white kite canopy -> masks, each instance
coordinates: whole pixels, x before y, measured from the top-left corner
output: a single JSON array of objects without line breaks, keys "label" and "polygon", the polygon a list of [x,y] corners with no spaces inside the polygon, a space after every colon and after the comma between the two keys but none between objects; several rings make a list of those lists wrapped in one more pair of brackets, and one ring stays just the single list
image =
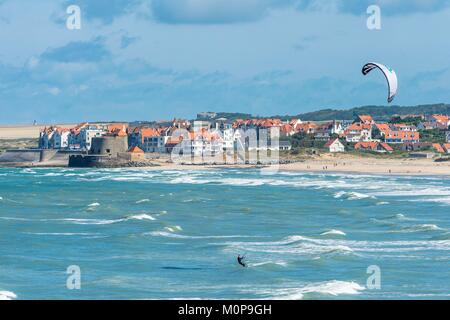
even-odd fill
[{"label": "white kite canopy", "polygon": [[385,65],[378,63],[371,62],[364,65],[362,71],[363,74],[366,75],[376,68],[380,69],[384,75],[388,83],[388,103],[392,102],[397,93],[398,85],[398,81],[397,76],[394,70],[385,66]]}]

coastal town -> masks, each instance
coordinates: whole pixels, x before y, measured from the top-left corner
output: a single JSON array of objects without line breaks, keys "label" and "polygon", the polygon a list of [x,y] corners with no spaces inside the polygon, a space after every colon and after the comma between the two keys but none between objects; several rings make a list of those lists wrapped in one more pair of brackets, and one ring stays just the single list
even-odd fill
[{"label": "coastal town", "polygon": [[[427,160],[426,167],[417,168],[416,173],[436,170],[440,163],[450,163],[450,116],[442,114],[419,115],[413,114],[392,116],[387,120],[378,120],[369,114],[355,114],[354,119],[321,121],[303,120],[298,117],[254,117],[243,114],[204,112],[198,114],[195,120],[177,119],[166,121],[140,122],[88,122],[75,125],[53,125],[41,127],[34,146],[26,148],[9,148],[0,154],[0,161],[3,166],[44,166],[95,167],[149,167],[173,164],[182,165],[239,165],[296,164],[301,170],[328,169],[331,163],[336,171],[339,163],[353,163],[353,167],[361,165],[363,159],[370,157],[374,160],[405,159]],[[386,172],[401,172],[393,167]],[[384,170],[385,164],[380,164],[380,170]]]},{"label": "coastal town", "polygon": [[[343,121],[335,120],[327,122],[302,121],[301,119],[259,118],[237,119],[215,118],[216,113],[203,113],[198,115],[197,120],[189,120],[175,119],[171,121],[162,121],[148,124],[112,123],[83,123],[71,128],[52,126],[46,127],[39,134],[39,148],[78,151],[92,151],[92,142],[94,138],[110,136],[127,138],[128,149],[137,152],[167,154],[172,152],[175,146],[182,142],[188,145],[193,154],[201,154],[216,149],[232,149],[241,134],[249,130],[278,129],[280,140],[276,148],[280,151],[287,151],[308,145],[328,152],[365,151],[380,153],[427,151],[442,154],[450,153],[450,117],[446,115],[413,115],[393,117],[390,122],[378,122],[369,115],[358,115],[351,121]],[[189,134],[185,136],[174,136],[176,130],[185,130]],[[261,148],[260,138],[256,147]],[[270,144],[266,144],[266,148],[271,149]]]}]

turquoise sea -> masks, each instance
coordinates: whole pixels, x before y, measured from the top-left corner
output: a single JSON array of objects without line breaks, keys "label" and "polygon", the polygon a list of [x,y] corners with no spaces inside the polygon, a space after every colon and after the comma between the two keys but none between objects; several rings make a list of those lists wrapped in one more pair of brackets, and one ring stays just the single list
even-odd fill
[{"label": "turquoise sea", "polygon": [[[408,177],[280,172],[272,175],[263,175],[259,170],[159,171],[136,169],[0,169],[0,298],[31,299],[321,299],[450,299],[450,179],[437,177]],[[69,290],[66,285],[68,277],[67,267],[77,265],[81,272],[81,289]],[[377,266],[380,271],[380,289],[375,289],[367,286],[368,266]],[[235,262],[238,254],[245,254],[248,267],[243,269]]]}]

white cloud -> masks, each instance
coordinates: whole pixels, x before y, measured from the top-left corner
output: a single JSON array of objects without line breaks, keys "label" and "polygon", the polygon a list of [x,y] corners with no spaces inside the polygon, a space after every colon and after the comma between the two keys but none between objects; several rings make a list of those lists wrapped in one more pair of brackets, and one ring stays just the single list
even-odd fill
[{"label": "white cloud", "polygon": [[47,90],[48,92],[49,93],[54,96],[58,96],[61,92],[61,90],[57,87],[52,87]]}]

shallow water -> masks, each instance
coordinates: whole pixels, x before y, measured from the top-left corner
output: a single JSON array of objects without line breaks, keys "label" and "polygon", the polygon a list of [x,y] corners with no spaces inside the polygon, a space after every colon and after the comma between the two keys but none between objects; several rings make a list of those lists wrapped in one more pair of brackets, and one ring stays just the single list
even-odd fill
[{"label": "shallow water", "polygon": [[[394,177],[335,174],[328,175],[304,173],[281,172],[273,175],[263,175],[257,170],[183,171],[151,171],[128,169],[0,169],[0,298],[35,299],[151,299],[155,298],[274,299],[448,299],[450,295],[450,218],[450,180],[436,177]],[[81,268],[81,290],[68,290],[66,268],[75,264]],[[377,265],[381,271],[381,286],[380,290],[367,288],[367,267]],[[237,254],[245,254],[249,267],[244,269],[236,263]]]}]

